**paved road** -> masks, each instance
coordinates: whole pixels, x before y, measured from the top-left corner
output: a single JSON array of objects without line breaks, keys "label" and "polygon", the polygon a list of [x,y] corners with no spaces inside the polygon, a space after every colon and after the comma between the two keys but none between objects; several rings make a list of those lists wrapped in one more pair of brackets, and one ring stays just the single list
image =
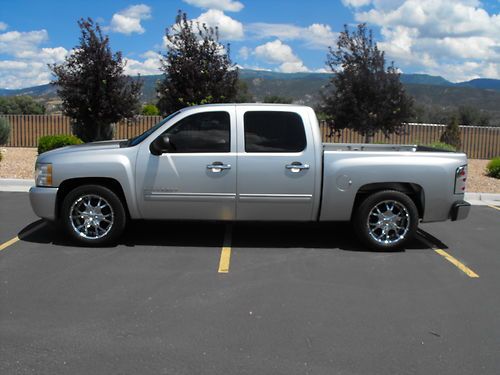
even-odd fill
[{"label": "paved road", "polygon": [[[260,224],[242,224],[233,226],[229,273],[217,273],[226,227],[217,223],[133,223],[119,246],[95,249],[74,247],[53,227],[45,225],[30,234],[25,230],[38,225],[24,193],[0,193],[0,245],[20,233],[21,240],[0,251],[0,374],[6,374],[415,374],[500,374],[500,368],[500,211],[489,207],[473,207],[471,217],[466,221],[422,225],[424,240],[416,240],[404,251],[393,253],[368,253],[356,242],[348,225]],[[478,274],[480,278],[471,278],[430,247],[438,247]]]}]

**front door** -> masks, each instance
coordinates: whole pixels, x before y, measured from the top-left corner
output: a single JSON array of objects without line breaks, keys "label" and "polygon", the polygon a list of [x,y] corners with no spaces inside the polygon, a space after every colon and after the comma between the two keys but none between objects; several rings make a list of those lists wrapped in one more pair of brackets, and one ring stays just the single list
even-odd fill
[{"label": "front door", "polygon": [[236,184],[236,155],[230,148],[235,147],[235,118],[234,107],[228,107],[223,110],[219,108],[204,108],[202,112],[186,115],[161,134],[168,134],[172,150],[159,156],[151,154],[149,147],[152,140],[142,144],[139,151],[136,173],[137,192],[139,207],[143,217],[147,219],[192,219],[215,220],[235,220]]},{"label": "front door", "polygon": [[237,197],[237,220],[276,220],[307,221],[312,220],[316,176],[316,165],[313,136],[310,127],[304,127],[303,119],[308,117],[292,111],[285,107],[281,110],[270,109],[265,111],[261,108],[255,110],[250,107],[237,107],[239,128],[243,130],[243,135],[238,138],[238,165],[237,178],[238,182]]}]

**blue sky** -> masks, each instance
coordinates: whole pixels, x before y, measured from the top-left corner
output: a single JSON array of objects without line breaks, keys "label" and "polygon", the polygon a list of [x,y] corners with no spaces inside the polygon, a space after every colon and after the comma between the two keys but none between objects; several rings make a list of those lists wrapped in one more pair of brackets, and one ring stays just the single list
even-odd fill
[{"label": "blue sky", "polygon": [[93,0],[41,1],[29,0],[0,0],[0,88],[18,88],[47,83],[51,77],[46,65],[50,63],[60,63],[78,42],[79,32],[76,22],[80,17],[91,17],[99,22],[110,38],[112,50],[121,50],[127,61],[127,73],[158,74],[158,52],[164,51],[164,30],[172,24],[179,8],[188,13],[188,17],[220,28],[221,41],[231,43],[231,58],[241,67],[286,72],[325,71],[327,47],[335,44],[335,37],[345,24],[353,25],[364,21],[373,29],[379,45],[403,72],[439,75],[455,82],[479,77],[500,78],[500,5],[498,0],[481,1],[475,0],[313,0],[304,1],[280,0],[145,0],[141,1]]}]

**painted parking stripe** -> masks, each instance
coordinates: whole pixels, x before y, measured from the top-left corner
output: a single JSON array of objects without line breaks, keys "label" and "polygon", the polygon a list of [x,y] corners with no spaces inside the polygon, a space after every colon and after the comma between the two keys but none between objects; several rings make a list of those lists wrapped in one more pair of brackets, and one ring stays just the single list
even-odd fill
[{"label": "painted parking stripe", "polygon": [[454,257],[444,250],[434,245],[427,237],[433,237],[420,229],[419,237],[420,241],[421,241],[433,250],[438,254],[447,260],[454,265],[461,271],[471,278],[479,278],[479,275],[471,269]]},{"label": "painted parking stripe", "polygon": [[19,241],[19,237],[17,236],[7,241],[0,245],[0,251],[2,251],[8,247]]},{"label": "painted parking stripe", "polygon": [[17,236],[5,242],[0,245],[0,251],[2,251],[14,244],[23,238],[31,234],[45,226],[46,224],[47,223],[43,222],[39,224],[22,233],[21,233]]},{"label": "painted parking stripe", "polygon": [[223,246],[221,252],[219,264],[218,273],[227,273],[229,272],[231,253],[232,225],[227,223],[224,237]]},{"label": "painted parking stripe", "polygon": [[435,248],[434,251],[443,257],[454,265],[468,276],[472,278],[479,278],[479,275],[477,274],[465,265],[445,251],[441,249],[440,249]]},{"label": "painted parking stripe", "polygon": [[500,210],[500,207],[494,206],[496,205],[491,205],[487,204],[487,206],[497,210]]}]

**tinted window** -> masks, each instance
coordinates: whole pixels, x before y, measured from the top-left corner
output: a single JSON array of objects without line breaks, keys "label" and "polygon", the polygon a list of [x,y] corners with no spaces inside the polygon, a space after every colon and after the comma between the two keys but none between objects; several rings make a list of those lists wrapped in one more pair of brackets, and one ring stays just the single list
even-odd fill
[{"label": "tinted window", "polygon": [[301,118],[297,113],[289,112],[255,111],[249,111],[244,114],[245,152],[299,152],[304,150],[306,146],[306,140],[303,123]]},{"label": "tinted window", "polygon": [[228,112],[205,112],[203,113],[194,114],[183,119],[165,132],[165,134],[169,134],[170,142],[176,150],[172,152],[181,153],[222,152],[230,152],[230,117]]}]

